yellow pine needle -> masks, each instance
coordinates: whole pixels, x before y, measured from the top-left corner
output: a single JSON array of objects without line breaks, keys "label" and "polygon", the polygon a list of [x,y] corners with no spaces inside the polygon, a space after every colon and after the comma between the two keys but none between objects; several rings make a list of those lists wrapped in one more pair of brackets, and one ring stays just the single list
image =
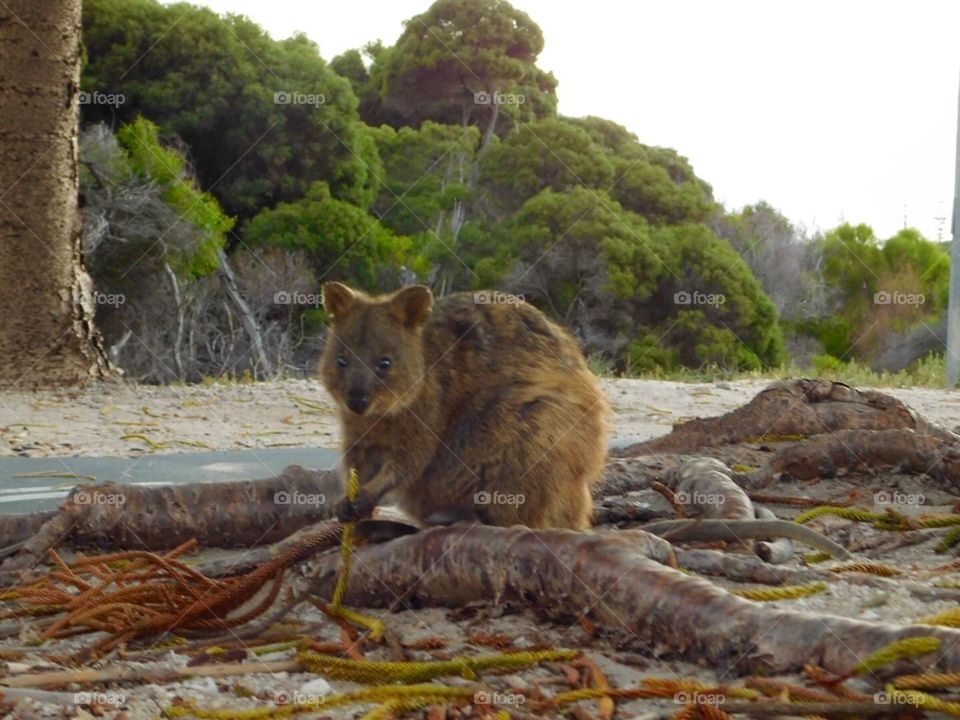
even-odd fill
[{"label": "yellow pine needle", "polygon": [[788,586],[773,588],[748,589],[733,591],[733,594],[745,599],[764,602],[769,601],[796,599],[824,592],[829,586],[824,582],[815,582],[806,585]]},{"label": "yellow pine needle", "polygon": [[[356,522],[349,522],[344,524],[341,543],[342,567],[329,609],[331,614],[367,628],[370,633],[370,638],[377,642],[382,636],[386,629],[384,623],[378,619],[369,617],[343,607],[343,600],[346,594],[354,547],[354,538]],[[351,468],[348,482],[347,495],[351,501],[355,501],[359,494],[360,488],[359,477],[356,468]]]},{"label": "yellow pine needle", "polygon": [[156,441],[142,433],[129,433],[121,436],[120,440],[139,440],[145,443],[152,449],[164,449],[176,444],[207,449],[211,449],[209,445],[199,441],[183,440],[176,439],[167,441]]},{"label": "yellow pine needle", "polygon": [[960,673],[936,673],[929,672],[921,674],[903,675],[894,679],[893,683],[896,688],[901,689],[933,689],[960,686]]},{"label": "yellow pine needle", "polygon": [[917,624],[942,626],[960,628],[960,608],[954,608],[932,616],[928,616],[917,620]]},{"label": "yellow pine needle", "polygon": [[542,650],[465,657],[439,661],[382,661],[356,660],[306,651],[299,653],[298,658],[302,665],[310,671],[330,678],[361,683],[380,683],[395,682],[412,683],[426,681],[437,677],[454,675],[473,680],[479,672],[492,669],[508,669],[524,667],[544,662],[568,661],[577,657],[580,651],[568,650]]},{"label": "yellow pine needle", "polygon": [[875,652],[857,666],[856,671],[860,673],[871,672],[905,658],[936,652],[941,648],[941,639],[934,637],[912,637],[898,640]]},{"label": "yellow pine needle", "polygon": [[168,718],[191,716],[205,720],[263,720],[288,717],[296,714],[321,712],[328,708],[353,704],[389,702],[420,698],[429,698],[430,703],[462,701],[472,699],[475,693],[474,688],[457,688],[434,684],[415,684],[417,685],[372,687],[350,692],[323,696],[307,702],[249,709],[223,708],[201,708],[188,703],[169,707],[164,710],[164,716]]},{"label": "yellow pine needle", "polygon": [[813,519],[826,515],[835,515],[842,518],[862,522],[875,522],[887,519],[888,515],[884,513],[878,513],[846,507],[824,505],[807,510],[796,517],[794,521],[801,524],[805,523]]},{"label": "yellow pine needle", "polygon": [[960,514],[955,514],[951,515],[939,515],[916,519],[917,526],[923,528],[932,529],[950,527],[954,527],[960,525]]},{"label": "yellow pine needle", "polygon": [[424,695],[419,697],[393,700],[388,701],[376,708],[361,716],[360,720],[391,720],[396,717],[402,712],[416,710],[429,705],[445,702],[446,698],[439,696]]},{"label": "yellow pine needle", "polygon": [[960,527],[954,527],[945,535],[935,547],[935,552],[940,553],[945,553],[959,542],[960,542]]},{"label": "yellow pine needle", "polygon": [[937,697],[921,692],[914,690],[894,690],[892,686],[888,686],[888,693],[895,694],[894,696],[899,700],[902,696],[906,703],[904,704],[924,709],[929,711],[943,713],[955,717],[960,717],[960,703],[947,701]]}]

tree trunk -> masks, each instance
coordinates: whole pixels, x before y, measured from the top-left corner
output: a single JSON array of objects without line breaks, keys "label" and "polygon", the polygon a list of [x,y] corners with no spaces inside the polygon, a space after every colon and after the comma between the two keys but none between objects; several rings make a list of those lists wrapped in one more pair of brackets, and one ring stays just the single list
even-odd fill
[{"label": "tree trunk", "polygon": [[225,253],[221,249],[218,253],[220,262],[220,274],[222,285],[227,296],[234,306],[251,343],[251,352],[256,362],[255,371],[255,378],[271,378],[274,374],[274,369],[266,353],[259,324],[250,307],[240,291],[236,276]]},{"label": "tree trunk", "polygon": [[176,332],[172,350],[177,379],[182,382],[186,379],[184,371],[181,352],[183,343],[185,326],[185,316],[186,310],[183,303],[178,279],[174,270],[168,262],[164,262],[164,270],[169,279],[176,309],[177,323]]},{"label": "tree trunk", "polygon": [[82,267],[80,242],[82,227],[78,205],[78,150],[77,143],[81,18],[81,0],[12,0],[0,5],[0,191],[0,334],[0,386],[68,384],[104,376],[109,368],[93,324],[94,308],[91,280]]}]

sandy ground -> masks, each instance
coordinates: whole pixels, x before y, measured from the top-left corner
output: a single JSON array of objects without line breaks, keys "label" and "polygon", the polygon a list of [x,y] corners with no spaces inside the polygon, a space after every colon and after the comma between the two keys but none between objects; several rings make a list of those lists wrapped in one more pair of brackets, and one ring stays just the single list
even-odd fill
[{"label": "sandy ground", "polygon": [[[336,448],[338,432],[331,402],[318,382],[292,380],[268,384],[153,387],[113,384],[80,391],[0,393],[0,455],[39,457],[75,455],[136,455],[144,453],[302,446]],[[712,668],[692,663],[657,660],[653,649],[631,637],[591,636],[583,624],[562,625],[541,620],[528,608],[503,608],[480,602],[475,608],[368,611],[384,618],[406,643],[425,637],[442,637],[447,646],[433,653],[411,653],[418,658],[481,654],[492,650],[468,641],[472,634],[500,634],[516,648],[551,646],[579,648],[599,664],[614,687],[634,687],[643,677],[696,678],[705,683],[737,675],[736,668]],[[203,678],[164,684],[123,683],[66,686],[62,692],[102,693],[102,712],[119,720],[153,718],[180,698],[188,698],[207,708],[258,708],[284,694],[312,698],[330,691],[324,682],[306,674],[265,673],[229,678]],[[602,383],[615,411],[612,442],[622,444],[668,433],[674,423],[694,417],[721,414],[745,403],[769,382],[757,380],[703,384],[607,379]],[[896,579],[851,577],[832,581],[827,592],[801,599],[772,603],[773,607],[900,623],[955,608],[960,592],[926,596]],[[497,695],[497,707],[529,717],[536,692],[549,696],[568,689],[562,668],[557,665],[484,678]],[[951,428],[960,424],[960,392],[914,388],[886,390],[928,418]],[[946,559],[931,552],[934,539],[924,544],[863,552],[857,559],[884,562],[909,571],[941,565]],[[861,488],[865,508],[878,488],[927,492],[926,512],[950,512],[955,496],[900,476],[894,483]],[[58,707],[47,702],[23,701],[5,717],[89,717],[85,700]],[[669,717],[682,707],[675,700],[619,702],[616,718]],[[293,631],[329,641],[338,641],[340,632],[311,607],[295,613]],[[190,659],[173,649],[155,649],[127,655],[132,668],[152,661],[166,668]],[[836,493],[836,484],[823,483],[783,489],[785,494],[827,498]],[[30,655],[7,668],[13,675],[38,667],[40,655]],[[327,710],[311,717],[357,718],[363,711],[356,708]],[[289,650],[271,655],[246,655],[248,663],[290,658]],[[596,700],[582,703],[581,717],[596,717]],[[833,529],[841,533],[858,532],[849,522],[840,520]],[[937,577],[940,587],[960,580],[958,573]],[[330,681],[335,693],[356,688],[350,683]],[[84,644],[84,639],[63,642],[63,652]],[[0,642],[0,650],[17,647],[16,637]],[[370,655],[384,660],[390,656],[380,649]],[[792,511],[776,506],[777,513],[789,517]],[[825,532],[831,529],[830,519],[819,527]],[[805,551],[798,549],[795,568]],[[733,583],[713,579],[729,588]]]},{"label": "sandy ground", "polygon": [[[134,456],[144,452],[194,451],[198,449],[237,450],[276,447],[338,447],[338,431],[332,400],[317,380],[288,380],[274,383],[183,386],[102,385],[81,391],[0,392],[0,456],[45,457],[80,455]],[[693,418],[720,415],[746,402],[770,382],[761,379],[707,384],[690,384],[662,381],[607,379],[602,382],[615,414],[611,441],[617,445],[667,434],[675,423]],[[960,391],[913,388],[885,390],[933,421],[952,428],[960,423]]]}]

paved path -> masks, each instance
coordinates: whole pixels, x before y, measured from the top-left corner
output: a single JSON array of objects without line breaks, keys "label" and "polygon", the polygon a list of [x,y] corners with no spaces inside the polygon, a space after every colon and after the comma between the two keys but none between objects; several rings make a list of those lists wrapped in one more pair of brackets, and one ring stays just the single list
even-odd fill
[{"label": "paved path", "polygon": [[[287,465],[298,464],[313,468],[331,469],[337,461],[338,452],[320,448],[263,448],[249,451],[218,451],[165,454],[151,454],[133,458],[125,457],[0,458],[0,514],[22,513],[56,509],[75,484],[94,482],[85,478],[59,477],[66,473],[95,477],[97,482],[111,481],[130,484],[173,484],[261,478],[277,474]],[[33,477],[22,477],[30,473]]]}]

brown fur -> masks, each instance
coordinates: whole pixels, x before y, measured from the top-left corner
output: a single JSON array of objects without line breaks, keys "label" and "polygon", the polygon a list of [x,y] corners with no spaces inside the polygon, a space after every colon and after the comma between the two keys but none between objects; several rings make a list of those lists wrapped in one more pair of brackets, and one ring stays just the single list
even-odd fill
[{"label": "brown fur", "polygon": [[[344,466],[357,468],[368,502],[373,504],[390,491],[396,504],[422,521],[444,511],[462,512],[490,524],[583,529],[590,525],[592,516],[590,485],[599,480],[605,459],[607,403],[574,338],[529,304],[480,304],[473,294],[461,293],[434,302],[429,290],[417,285],[387,296],[371,297],[336,282],[324,285],[324,306],[335,318],[320,368],[322,380],[338,404],[343,433]],[[349,408],[351,393],[355,405],[368,404],[360,414]],[[383,358],[390,358],[389,369],[378,368]]]}]

